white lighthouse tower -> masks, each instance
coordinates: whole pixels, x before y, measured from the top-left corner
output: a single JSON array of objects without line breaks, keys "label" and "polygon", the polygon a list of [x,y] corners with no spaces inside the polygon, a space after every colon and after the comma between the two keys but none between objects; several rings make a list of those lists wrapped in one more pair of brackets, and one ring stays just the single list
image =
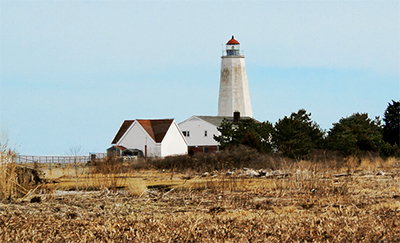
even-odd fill
[{"label": "white lighthouse tower", "polygon": [[245,117],[253,117],[248,86],[248,82],[246,73],[244,56],[240,52],[240,44],[232,35],[232,39],[229,40],[226,45],[226,55],[222,56],[221,66],[220,89],[219,93],[218,116],[227,116],[232,117],[234,112],[240,112],[240,116]]}]

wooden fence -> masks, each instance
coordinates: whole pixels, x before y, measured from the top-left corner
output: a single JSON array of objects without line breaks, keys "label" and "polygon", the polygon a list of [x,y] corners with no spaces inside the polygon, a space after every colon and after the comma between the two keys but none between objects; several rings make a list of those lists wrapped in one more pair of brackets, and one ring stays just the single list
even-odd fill
[{"label": "wooden fence", "polygon": [[38,156],[24,155],[20,155],[16,157],[16,162],[19,163],[58,163],[62,164],[69,163],[85,163],[92,160],[93,159],[100,159],[106,157],[106,153],[93,153],[95,154],[90,154],[86,156]]}]

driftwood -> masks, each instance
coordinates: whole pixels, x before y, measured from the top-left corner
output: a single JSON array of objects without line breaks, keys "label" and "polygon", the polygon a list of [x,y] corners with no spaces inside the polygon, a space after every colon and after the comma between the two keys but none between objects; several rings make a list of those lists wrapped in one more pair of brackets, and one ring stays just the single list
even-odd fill
[{"label": "driftwood", "polygon": [[335,174],[332,176],[337,177],[351,176],[351,173],[343,173],[341,174]]}]

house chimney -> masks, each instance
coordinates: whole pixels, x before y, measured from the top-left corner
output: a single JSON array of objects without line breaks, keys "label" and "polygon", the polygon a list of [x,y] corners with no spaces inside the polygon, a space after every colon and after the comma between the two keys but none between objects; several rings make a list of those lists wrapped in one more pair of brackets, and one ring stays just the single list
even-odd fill
[{"label": "house chimney", "polygon": [[233,115],[234,117],[233,116],[233,120],[236,124],[239,120],[240,118],[240,112],[239,111],[235,111]]}]

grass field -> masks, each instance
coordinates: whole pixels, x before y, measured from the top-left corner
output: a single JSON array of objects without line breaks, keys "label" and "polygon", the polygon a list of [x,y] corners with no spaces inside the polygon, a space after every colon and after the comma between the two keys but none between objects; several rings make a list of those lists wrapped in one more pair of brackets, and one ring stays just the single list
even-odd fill
[{"label": "grass field", "polygon": [[28,196],[20,198],[3,198],[0,204],[0,242],[7,242],[400,242],[400,161],[393,158],[384,161],[379,158],[371,159],[365,158],[361,160],[348,159],[338,168],[327,167],[325,163],[306,161],[282,163],[279,168],[266,169],[260,174],[259,168],[247,169],[232,169],[204,172],[189,170],[180,171],[133,167],[129,164],[107,164],[107,168],[79,167],[76,173],[74,167],[67,168],[54,165],[50,176],[47,165],[39,165],[45,172],[49,180]]}]

